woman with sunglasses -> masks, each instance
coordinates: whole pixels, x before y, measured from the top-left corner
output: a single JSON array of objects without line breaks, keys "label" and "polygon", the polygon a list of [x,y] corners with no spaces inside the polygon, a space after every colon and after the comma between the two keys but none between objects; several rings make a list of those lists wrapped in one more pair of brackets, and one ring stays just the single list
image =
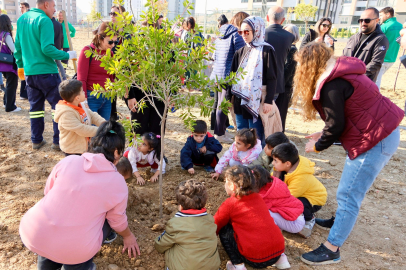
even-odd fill
[{"label": "woman with sunglasses", "polygon": [[231,72],[236,72],[241,68],[245,74],[237,73],[237,83],[228,88],[227,95],[227,101],[233,96],[233,105],[236,116],[237,128],[239,130],[245,128],[255,128],[259,138],[264,146],[265,143],[264,138],[264,127],[263,122],[267,123],[266,119],[261,119],[261,114],[264,116],[272,111],[272,104],[276,90],[277,70],[274,48],[264,41],[265,31],[265,24],[262,18],[254,16],[250,16],[242,21],[241,28],[238,32],[243,38],[246,44],[244,47],[235,52],[231,67]]},{"label": "woman with sunglasses", "polygon": [[306,144],[305,151],[318,153],[330,147],[338,138],[347,153],[345,163],[337,190],[336,200],[338,205],[335,219],[330,231],[326,242],[313,251],[302,255],[301,260],[308,264],[315,265],[331,264],[340,262],[340,249],[350,234],[356,222],[363,199],[377,176],[396,151],[400,141],[400,134],[399,125],[405,113],[389,99],[380,94],[378,86],[365,75],[366,66],[359,58],[343,56],[334,58],[332,50],[322,43],[313,42],[302,48],[296,56],[297,66],[294,81],[295,90],[294,97],[296,105],[302,107],[305,121],[315,120],[318,113],[325,124],[322,131],[306,136],[309,140]]},{"label": "woman with sunglasses", "polygon": [[304,47],[307,44],[314,41],[317,42],[324,42],[327,46],[332,48],[334,52],[334,40],[335,39],[330,36],[330,32],[332,27],[332,22],[330,18],[322,17],[324,18],[319,19],[317,23],[315,24],[314,29],[315,30],[309,29],[309,30],[304,37],[301,44],[300,49]]},{"label": "woman with sunglasses", "polygon": [[[90,95],[93,90],[93,84],[98,84],[104,88],[107,79],[114,80],[114,76],[108,74],[106,70],[101,66],[101,61],[94,56],[102,56],[106,54],[107,49],[112,49],[117,41],[117,35],[111,38],[104,33],[108,27],[108,22],[103,22],[94,32],[94,37],[91,44],[84,47],[79,55],[78,66],[77,79],[81,81],[86,95],[89,108],[94,112],[96,112],[108,121],[110,119],[111,109],[111,100],[104,97],[103,94],[98,97]],[[91,59],[86,57],[85,52],[90,50],[92,53]]]}]

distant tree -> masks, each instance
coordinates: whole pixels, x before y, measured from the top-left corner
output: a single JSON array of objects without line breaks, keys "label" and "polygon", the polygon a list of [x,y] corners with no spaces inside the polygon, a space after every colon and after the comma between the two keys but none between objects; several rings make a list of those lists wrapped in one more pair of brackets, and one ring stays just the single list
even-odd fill
[{"label": "distant tree", "polygon": [[294,11],[296,15],[296,19],[299,20],[300,20],[305,22],[305,28],[307,31],[307,28],[308,22],[314,18],[319,7],[312,5],[312,1],[308,4],[305,3],[304,0],[302,0],[300,4],[299,4],[295,7]]},{"label": "distant tree", "polygon": [[163,15],[165,17],[167,16],[168,10],[168,1],[164,0],[161,0],[157,1],[157,10],[158,14]]},{"label": "distant tree", "polygon": [[87,18],[88,22],[93,22],[99,20],[99,18],[98,14],[96,10],[96,2],[97,1],[93,0],[91,4],[91,10],[89,14],[88,13]]}]

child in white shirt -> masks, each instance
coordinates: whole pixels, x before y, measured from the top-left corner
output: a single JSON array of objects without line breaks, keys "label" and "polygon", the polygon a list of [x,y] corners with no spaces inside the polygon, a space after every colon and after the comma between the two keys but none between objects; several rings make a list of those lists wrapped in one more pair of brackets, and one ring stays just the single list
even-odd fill
[{"label": "child in white shirt", "polygon": [[252,128],[250,129],[245,128],[238,131],[235,137],[235,141],[227,151],[221,158],[215,168],[215,173],[211,174],[212,178],[217,180],[219,176],[222,172],[224,168],[228,166],[241,165],[246,166],[250,165],[253,161],[257,159],[262,150],[261,141],[257,137],[256,130]]},{"label": "child in white shirt", "polygon": [[[128,148],[124,154],[124,156],[128,158],[131,164],[133,169],[133,173],[137,179],[137,183],[141,185],[145,184],[145,180],[143,179],[138,171],[137,167],[151,167],[151,171],[155,174],[150,178],[151,182],[155,182],[158,180],[160,167],[159,166],[160,162],[161,146],[160,136],[150,132],[142,134],[142,138],[143,142]],[[164,175],[166,165],[165,160],[163,160],[162,172]]]}]

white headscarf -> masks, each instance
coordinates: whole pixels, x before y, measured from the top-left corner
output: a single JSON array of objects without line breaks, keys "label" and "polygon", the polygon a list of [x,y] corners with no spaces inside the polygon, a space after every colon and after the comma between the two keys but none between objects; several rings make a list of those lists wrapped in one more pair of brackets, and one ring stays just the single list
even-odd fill
[{"label": "white headscarf", "polygon": [[237,73],[237,84],[232,86],[232,94],[241,98],[241,106],[247,110],[253,117],[253,121],[256,122],[259,114],[259,110],[262,92],[263,76],[263,54],[262,56],[263,46],[270,46],[273,50],[272,46],[264,41],[265,33],[265,23],[261,17],[254,16],[250,16],[242,22],[249,24],[253,30],[253,40],[247,45],[249,48],[248,52],[244,55],[240,63],[240,66],[246,74],[243,79],[240,72]]}]

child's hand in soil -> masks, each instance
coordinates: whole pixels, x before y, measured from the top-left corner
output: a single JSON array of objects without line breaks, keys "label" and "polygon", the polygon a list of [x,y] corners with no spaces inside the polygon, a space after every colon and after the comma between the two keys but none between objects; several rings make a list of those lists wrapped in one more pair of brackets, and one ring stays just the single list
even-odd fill
[{"label": "child's hand in soil", "polygon": [[142,185],[146,184],[145,183],[145,181],[141,176],[137,176],[139,177],[136,177],[137,181],[137,184]]},{"label": "child's hand in soil", "polygon": [[156,182],[158,180],[159,174],[154,174],[150,179],[151,182]]},{"label": "child's hand in soil", "polygon": [[218,180],[218,179],[220,175],[219,173],[212,173],[211,175],[212,179]]},{"label": "child's hand in soil", "polygon": [[195,173],[194,168],[189,168],[191,169],[188,169],[189,174],[194,174]]}]

